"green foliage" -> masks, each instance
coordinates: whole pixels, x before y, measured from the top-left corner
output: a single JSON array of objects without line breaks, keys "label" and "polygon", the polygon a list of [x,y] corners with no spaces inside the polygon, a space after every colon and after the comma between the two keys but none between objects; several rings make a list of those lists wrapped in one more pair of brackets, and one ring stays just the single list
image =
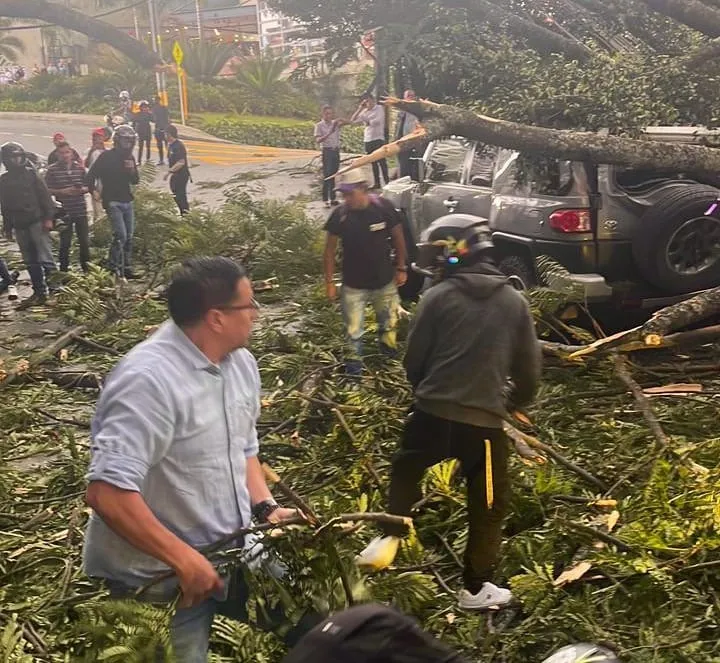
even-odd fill
[{"label": "green foliage", "polygon": [[172,607],[157,608],[151,605],[128,601],[113,601],[104,600],[90,602],[78,605],[76,609],[77,620],[67,637],[66,644],[74,656],[72,660],[85,663],[103,662],[110,663],[148,663],[148,661],[164,661],[168,663],[175,660],[171,647],[169,626],[172,613]]},{"label": "green foliage", "polygon": [[232,56],[235,50],[233,46],[228,44],[210,42],[206,40],[200,41],[194,41],[184,40],[183,45],[184,57],[183,66],[188,75],[193,79],[202,82],[210,82],[219,74],[224,66]]},{"label": "green foliage", "polygon": [[[268,118],[237,116],[223,118],[203,120],[200,124],[201,128],[211,134],[230,141],[249,144],[256,144],[295,149],[317,150],[317,144],[314,137],[314,125],[313,121],[290,120],[282,118]],[[342,150],[350,152],[364,152],[361,127],[349,127],[342,128]]]}]

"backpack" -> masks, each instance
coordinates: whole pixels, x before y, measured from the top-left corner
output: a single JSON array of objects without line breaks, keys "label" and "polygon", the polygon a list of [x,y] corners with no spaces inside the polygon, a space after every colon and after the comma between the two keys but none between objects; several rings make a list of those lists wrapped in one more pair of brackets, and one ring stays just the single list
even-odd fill
[{"label": "backpack", "polygon": [[414,620],[388,607],[376,603],[356,606],[327,618],[302,638],[282,663],[466,663],[457,653],[421,629]]}]

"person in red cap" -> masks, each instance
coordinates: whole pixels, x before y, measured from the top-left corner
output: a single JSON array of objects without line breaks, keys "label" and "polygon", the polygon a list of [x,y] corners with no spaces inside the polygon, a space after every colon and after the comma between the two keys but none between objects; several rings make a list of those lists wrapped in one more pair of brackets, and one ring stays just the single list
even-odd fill
[{"label": "person in red cap", "polygon": [[[58,145],[67,142],[65,136],[62,132],[55,132],[52,138],[55,147],[49,155],[47,160],[48,166],[52,165],[59,160],[58,151]],[[71,148],[73,153],[73,161],[77,161],[82,163],[82,159],[77,151],[73,148]]]}]

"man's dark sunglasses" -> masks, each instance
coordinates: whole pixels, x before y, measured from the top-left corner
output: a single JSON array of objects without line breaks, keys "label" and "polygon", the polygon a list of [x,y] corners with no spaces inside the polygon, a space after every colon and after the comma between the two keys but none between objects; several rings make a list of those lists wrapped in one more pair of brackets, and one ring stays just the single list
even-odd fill
[{"label": "man's dark sunglasses", "polygon": [[261,306],[259,302],[254,298],[252,298],[250,304],[245,305],[241,305],[227,306],[215,307],[219,310],[226,311],[256,310],[260,310]]}]

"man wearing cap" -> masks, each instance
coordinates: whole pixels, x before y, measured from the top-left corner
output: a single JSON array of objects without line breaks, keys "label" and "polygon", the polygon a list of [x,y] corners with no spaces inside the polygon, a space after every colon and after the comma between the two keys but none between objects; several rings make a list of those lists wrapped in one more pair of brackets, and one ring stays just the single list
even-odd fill
[{"label": "man wearing cap", "polygon": [[325,226],[327,234],[324,255],[324,269],[327,296],[332,300],[336,300],[337,294],[334,278],[338,240],[342,242],[342,284],[341,301],[348,346],[348,356],[346,360],[346,374],[358,377],[362,371],[363,338],[365,331],[364,319],[366,304],[372,304],[377,319],[380,352],[388,356],[396,355],[396,330],[399,302],[398,289],[407,281],[406,250],[401,218],[392,205],[380,197],[369,195],[367,173],[360,168],[343,175],[338,188],[345,202],[331,214]]},{"label": "man wearing cap", "polygon": [[[49,167],[50,166],[59,161],[58,148],[59,145],[67,142],[65,136],[62,132],[57,132],[53,134],[54,150],[49,154],[47,162]],[[73,155],[73,161],[82,162],[82,160],[78,152],[73,148],[71,148]]]}]

